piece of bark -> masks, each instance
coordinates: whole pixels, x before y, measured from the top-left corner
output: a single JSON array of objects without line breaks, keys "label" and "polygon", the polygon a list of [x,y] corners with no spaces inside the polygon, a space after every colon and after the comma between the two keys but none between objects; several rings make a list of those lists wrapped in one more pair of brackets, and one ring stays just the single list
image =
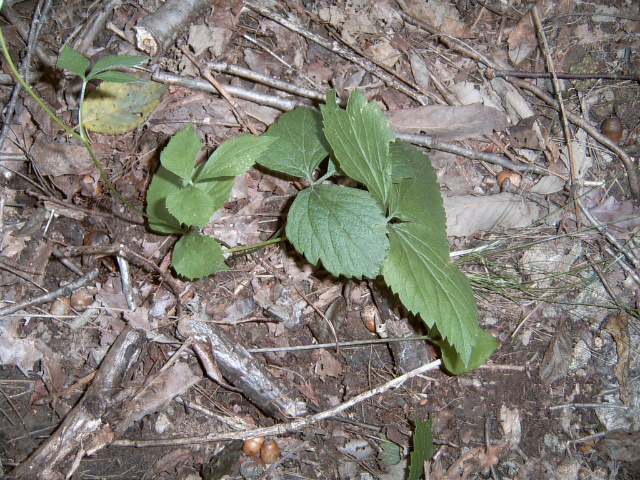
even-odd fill
[{"label": "piece of bark", "polygon": [[78,404],[65,418],[54,434],[23,462],[9,474],[9,478],[43,478],[56,480],[71,477],[85,455],[93,454],[121,436],[134,422],[149,414],[163,409],[175,396],[183,393],[202,378],[201,372],[196,372],[186,363],[176,362],[147,379],[146,385],[140,386],[139,382],[129,384],[140,363],[145,358],[149,343],[145,331],[127,327],[120,334],[102,362],[91,384]]},{"label": "piece of bark", "polygon": [[141,19],[134,28],[137,46],[141,50],[155,56],[174,44],[179,35],[189,30],[189,25],[198,19],[208,7],[212,7],[212,2],[208,0],[168,0],[152,14]]},{"label": "piece of bark", "polygon": [[9,478],[33,478],[64,479],[72,475],[83,456],[94,452],[96,444],[100,444],[113,439],[114,435],[109,424],[104,422],[102,417],[108,410],[119,409],[129,398],[131,391],[124,387],[146,353],[148,344],[144,331],[125,328],[120,334],[102,362],[92,383],[78,404],[65,418],[56,431],[25,460],[9,474]]},{"label": "piece of bark", "polygon": [[277,419],[286,420],[297,417],[306,413],[305,403],[291,396],[288,389],[282,386],[280,381],[271,374],[264,365],[255,358],[241,345],[236,343],[219,327],[212,323],[190,318],[183,318],[178,325],[178,332],[186,338],[191,338],[192,345],[205,368],[207,375],[215,381],[226,387],[219,374],[223,376],[225,381],[241,391],[252,403],[266,414]]},{"label": "piece of bark", "polygon": [[[376,306],[380,314],[381,321],[385,323],[387,335],[391,338],[400,337],[406,337],[420,335],[408,319],[398,317],[393,310],[390,298],[391,293],[385,285],[377,281],[369,284]],[[404,374],[430,362],[432,358],[426,341],[422,340],[420,341],[414,341],[392,342],[389,345],[396,367],[396,373],[400,375]]]}]

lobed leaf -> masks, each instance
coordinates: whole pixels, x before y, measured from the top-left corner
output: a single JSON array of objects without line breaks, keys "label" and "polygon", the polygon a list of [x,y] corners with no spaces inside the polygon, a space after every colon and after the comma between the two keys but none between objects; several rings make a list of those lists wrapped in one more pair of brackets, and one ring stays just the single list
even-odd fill
[{"label": "lobed leaf", "polygon": [[198,182],[209,179],[220,177],[234,177],[245,172],[254,165],[256,161],[261,155],[275,139],[264,136],[255,136],[251,134],[245,134],[233,138],[226,141],[218,147],[210,157],[197,176],[195,181]]},{"label": "lobed leaf", "polygon": [[334,156],[341,170],[355,180],[365,185],[381,206],[387,208],[392,182],[392,161],[389,151],[389,143],[394,140],[395,136],[386,119],[375,102],[369,103],[364,95],[356,90],[351,95],[348,102],[346,111],[339,108],[333,92],[327,92],[327,105],[321,107],[324,123],[324,133],[333,151]]},{"label": "lobed leaf", "polygon": [[79,76],[84,80],[86,77],[86,73],[90,63],[88,59],[81,53],[75,50],[68,45],[65,45],[60,53],[57,64],[58,68],[69,71]]},{"label": "lobed leaf", "polygon": [[219,244],[216,240],[211,237],[198,234],[196,231],[192,231],[185,235],[175,244],[172,259],[172,265],[177,273],[191,280],[205,277],[222,270],[229,270],[228,266],[224,263],[224,256]]},{"label": "lobed leaf", "polygon": [[415,314],[419,314],[429,327],[436,325],[442,335],[459,353],[465,365],[469,365],[473,349],[477,340],[477,309],[473,293],[468,280],[455,266],[449,263],[448,244],[442,242],[442,232],[435,232],[426,225],[418,223],[396,223],[389,226],[390,251],[384,263],[383,274],[386,282],[399,297],[405,307]]},{"label": "lobed leaf", "polygon": [[310,262],[315,265],[321,260],[325,268],[335,276],[344,275],[350,277],[360,278],[364,276],[374,278],[379,274],[389,247],[389,241],[386,235],[386,221],[381,207],[367,191],[330,185],[318,185],[300,192],[291,206],[286,227],[286,235],[298,251],[305,255]]},{"label": "lobed leaf", "polygon": [[323,159],[330,154],[328,143],[322,132],[322,116],[319,112],[308,107],[299,107],[280,116],[277,123],[271,125],[265,135],[277,139],[258,159],[258,163],[268,169],[296,177],[306,177],[309,181],[313,181],[313,173]]},{"label": "lobed leaf", "polygon": [[159,233],[173,234],[176,233],[183,233],[180,222],[172,215],[171,215],[166,207],[166,197],[184,188],[184,180],[172,173],[161,165],[158,170],[154,175],[147,192],[147,196],[146,200],[147,204],[146,210],[149,228]]},{"label": "lobed leaf", "polygon": [[191,182],[193,174],[195,162],[202,147],[200,140],[196,133],[192,124],[190,123],[171,138],[167,145],[162,151],[160,156],[161,164],[167,169],[176,175],[189,182]]},{"label": "lobed leaf", "polygon": [[173,215],[180,222],[190,226],[195,226],[204,227],[208,222],[210,218],[217,209],[213,203],[213,199],[203,191],[194,186],[189,186],[171,194],[166,197],[166,207],[171,215]]}]

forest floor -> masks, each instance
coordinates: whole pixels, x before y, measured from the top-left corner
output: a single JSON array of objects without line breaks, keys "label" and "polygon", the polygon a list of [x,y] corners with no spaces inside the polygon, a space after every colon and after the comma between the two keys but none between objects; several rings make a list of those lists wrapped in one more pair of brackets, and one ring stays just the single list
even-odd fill
[{"label": "forest floor", "polygon": [[[143,55],[134,27],[145,24],[166,33],[166,41],[134,75],[156,82],[157,104],[149,106],[149,93],[134,95],[135,108],[154,110],[134,117],[132,127],[117,119],[98,133],[107,113],[94,113],[89,136],[102,168],[121,196],[143,211],[147,190],[169,139],[191,122],[207,156],[226,140],[250,131],[264,132],[281,114],[297,105],[317,106],[330,88],[344,101],[357,89],[379,105],[396,133],[406,135],[430,157],[442,190],[453,260],[470,280],[478,306],[480,326],[501,344],[482,367],[456,377],[436,368],[400,377],[439,357],[439,349],[423,340],[392,347],[365,326],[366,312],[381,308],[373,282],[338,278],[310,264],[285,242],[226,259],[231,269],[193,282],[176,275],[169,264],[177,236],[155,234],[136,211],[124,205],[106,186],[83,145],[64,132],[23,89],[11,102],[15,81],[3,57],[0,92],[4,121],[0,149],[0,473],[17,478],[152,478],[407,479],[416,423],[431,421],[434,451],[422,474],[411,464],[412,479],[640,479],[640,266],[637,157],[640,143],[640,3],[621,0],[597,2],[537,0],[535,17],[525,0],[408,1],[228,0],[177,2],[196,13],[171,30],[168,16],[158,21],[159,0],[113,1],[4,1],[0,26],[13,60],[21,62],[29,45],[32,51],[23,70],[37,95],[67,126],[76,127],[80,82],[56,68],[58,54],[66,43],[94,61],[109,55]],[[301,187],[298,181],[254,167],[236,178],[232,196],[201,231],[235,247],[267,241],[284,225],[291,200]],[[276,441],[281,453],[272,464],[242,453],[242,441],[260,434]],[[426,334],[426,327],[395,304],[390,337]],[[264,401],[265,388],[279,391],[275,404],[291,399],[306,406],[298,421]],[[191,319],[211,329],[222,346],[207,346],[181,329]],[[230,99],[221,96],[203,73],[212,74]],[[602,123],[613,118],[611,132],[601,133]],[[333,347],[302,349],[297,347],[330,343]],[[557,93],[548,73],[557,72]],[[540,73],[518,79],[514,72]],[[256,374],[272,383],[259,386]]]}]

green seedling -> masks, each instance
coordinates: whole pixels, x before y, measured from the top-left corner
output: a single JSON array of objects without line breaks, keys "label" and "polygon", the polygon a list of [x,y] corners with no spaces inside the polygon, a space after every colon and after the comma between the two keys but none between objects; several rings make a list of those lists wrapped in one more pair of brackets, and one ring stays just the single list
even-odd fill
[{"label": "green seedling", "polygon": [[[497,347],[497,341],[478,326],[476,303],[468,279],[450,262],[445,210],[434,170],[427,156],[409,144],[396,139],[379,107],[357,91],[352,94],[345,111],[338,106],[333,92],[327,95],[327,103],[319,112],[303,106],[285,114],[260,137],[243,135],[223,143],[205,163],[195,166],[201,144],[192,126],[188,126],[173,137],[161,155],[161,166],[151,183],[147,197],[147,211],[151,228],[157,232],[183,234],[173,253],[173,266],[177,273],[191,279],[205,276],[226,268],[223,251],[218,242],[198,232],[229,197],[234,176],[245,172],[256,162],[267,169],[297,178],[304,178],[309,186],[298,194],[290,207],[286,224],[286,239],[314,265],[322,264],[333,275],[360,279],[382,277],[408,310],[423,320],[431,330],[434,342],[442,349],[444,366],[453,374],[464,373],[482,364]],[[344,187],[328,181],[337,176],[349,176],[363,188]]]}]

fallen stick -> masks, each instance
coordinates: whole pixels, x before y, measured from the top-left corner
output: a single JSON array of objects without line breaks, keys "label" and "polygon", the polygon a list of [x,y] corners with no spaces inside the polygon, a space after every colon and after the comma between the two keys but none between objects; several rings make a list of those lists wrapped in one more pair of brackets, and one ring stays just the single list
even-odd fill
[{"label": "fallen stick", "polygon": [[146,447],[188,445],[209,442],[238,439],[244,440],[268,435],[276,436],[300,430],[334,416],[370,398],[399,387],[408,380],[429,371],[437,369],[441,366],[441,360],[436,360],[398,377],[380,386],[365,392],[337,406],[319,413],[295,420],[287,423],[277,424],[273,426],[232,432],[210,434],[202,436],[184,437],[161,440],[117,440],[111,443],[115,446]]}]

